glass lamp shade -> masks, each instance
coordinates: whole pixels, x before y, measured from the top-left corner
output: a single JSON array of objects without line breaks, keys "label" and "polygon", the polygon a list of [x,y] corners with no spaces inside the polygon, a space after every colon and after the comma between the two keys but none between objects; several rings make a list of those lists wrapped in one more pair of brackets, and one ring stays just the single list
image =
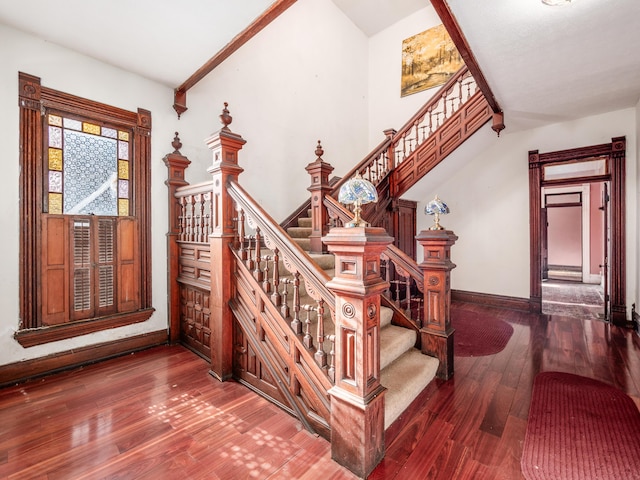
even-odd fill
[{"label": "glass lamp shade", "polygon": [[378,201],[378,195],[375,186],[370,182],[362,178],[357,174],[356,176],[345,183],[340,189],[338,197],[339,202],[346,205],[354,204],[354,217],[353,221],[346,224],[345,227],[356,227],[369,226],[368,223],[360,218],[361,205],[369,203],[374,203]]},{"label": "glass lamp shade", "polygon": [[427,203],[425,207],[425,214],[434,216],[434,225],[430,226],[430,230],[440,230],[444,229],[439,223],[439,219],[440,215],[444,215],[450,213],[449,207],[436,195],[434,199]]}]

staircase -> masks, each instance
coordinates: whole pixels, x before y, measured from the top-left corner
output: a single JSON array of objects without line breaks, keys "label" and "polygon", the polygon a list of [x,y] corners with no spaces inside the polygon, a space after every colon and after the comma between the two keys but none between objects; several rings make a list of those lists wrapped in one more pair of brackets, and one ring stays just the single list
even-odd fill
[{"label": "staircase", "polygon": [[[395,312],[390,308],[382,306],[380,313],[380,359],[381,383],[387,390],[385,394],[385,420],[384,424],[385,430],[406,410],[411,403],[436,375],[439,362],[437,358],[422,354],[415,346],[417,342],[417,334],[415,330],[393,325],[392,320]],[[311,212],[307,211],[307,217],[298,217],[296,226],[287,227],[287,233],[302,249],[308,252],[310,244],[309,237],[312,231],[312,223]],[[311,258],[332,278],[335,265],[333,254],[310,254]],[[312,301],[305,293],[301,293],[301,305]],[[329,335],[333,333],[332,322],[328,322],[324,332]]]}]

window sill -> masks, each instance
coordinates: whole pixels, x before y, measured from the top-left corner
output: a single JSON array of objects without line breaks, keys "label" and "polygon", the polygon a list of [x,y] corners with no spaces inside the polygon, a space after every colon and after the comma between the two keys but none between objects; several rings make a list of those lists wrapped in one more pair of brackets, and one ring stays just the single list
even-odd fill
[{"label": "window sill", "polygon": [[43,327],[33,329],[21,330],[14,334],[14,339],[25,348],[75,337],[104,330],[141,322],[148,320],[155,309],[149,308],[141,310],[93,319],[67,323],[59,325]]}]

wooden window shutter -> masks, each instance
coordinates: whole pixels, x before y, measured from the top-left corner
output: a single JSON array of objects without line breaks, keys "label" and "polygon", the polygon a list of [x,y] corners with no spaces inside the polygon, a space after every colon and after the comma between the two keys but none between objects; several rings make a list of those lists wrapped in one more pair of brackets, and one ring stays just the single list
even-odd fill
[{"label": "wooden window shutter", "polygon": [[118,255],[118,264],[119,280],[117,284],[118,290],[117,294],[119,311],[135,310],[140,308],[140,254],[138,248],[139,223],[135,218],[129,217],[120,217],[117,219],[118,225],[117,231],[118,239],[117,247]]},{"label": "wooden window shutter", "polygon": [[103,315],[115,310],[116,306],[115,298],[116,268],[115,233],[116,224],[114,218],[100,218],[98,221],[98,241],[97,256],[98,314]]},{"label": "wooden window shutter", "polygon": [[75,319],[90,318],[93,314],[92,289],[92,272],[91,245],[92,241],[91,228],[91,224],[89,219],[77,219],[71,218],[72,230],[72,261],[73,275],[72,298],[72,308],[71,317]]},{"label": "wooden window shutter", "polygon": [[42,279],[42,325],[54,325],[67,322],[69,318],[69,302],[68,279],[69,275],[68,248],[69,243],[68,226],[68,218],[62,216],[42,215],[42,235],[44,239],[42,257],[43,258],[41,275]]}]

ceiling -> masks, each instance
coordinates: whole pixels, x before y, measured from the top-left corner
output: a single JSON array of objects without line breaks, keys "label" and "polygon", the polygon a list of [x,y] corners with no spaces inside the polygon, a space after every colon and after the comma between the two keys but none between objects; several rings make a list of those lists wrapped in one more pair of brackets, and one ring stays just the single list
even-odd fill
[{"label": "ceiling", "polygon": [[[573,0],[569,5],[554,7],[543,5],[540,0],[447,0],[498,103],[504,111],[507,128],[520,129],[635,106],[640,98],[640,0]],[[107,2],[91,2],[84,0],[65,0],[63,10],[60,3],[49,0],[31,0],[18,2],[0,2],[0,22],[39,37],[157,81],[175,89],[272,4],[274,0],[183,0],[178,4],[171,0],[111,0]],[[332,0],[366,34],[370,36],[427,5],[429,0]]]}]

